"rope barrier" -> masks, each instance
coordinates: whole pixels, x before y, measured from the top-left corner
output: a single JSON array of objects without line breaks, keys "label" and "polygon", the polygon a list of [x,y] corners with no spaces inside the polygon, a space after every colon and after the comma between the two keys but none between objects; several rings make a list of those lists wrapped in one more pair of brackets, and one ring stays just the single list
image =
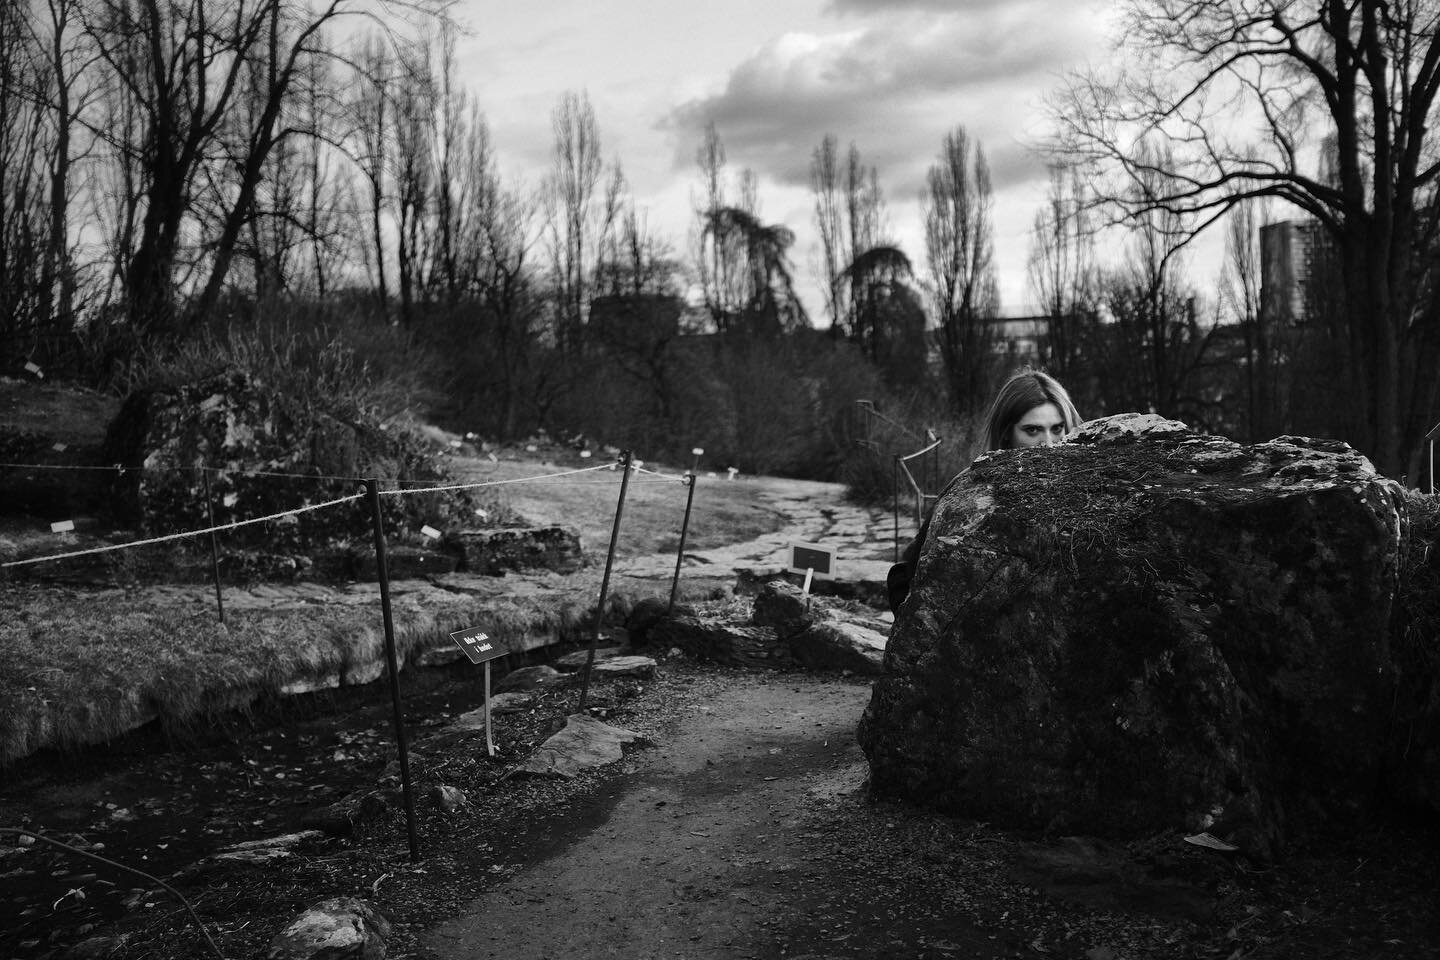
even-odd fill
[{"label": "rope barrier", "polygon": [[[0,563],[1,569],[128,549],[229,530],[253,524],[268,522],[361,499],[365,494],[355,494],[263,516],[120,544],[114,544],[57,554]],[[411,489],[382,490],[377,492],[383,496],[401,496],[472,489],[516,483],[550,481],[610,469],[612,464],[601,464],[590,467],[535,476]],[[677,478],[635,467],[638,472],[650,473],[660,479],[635,481],[644,483],[685,482],[683,478]],[[333,478],[354,480],[357,478]]]},{"label": "rope barrier", "polygon": [[651,475],[658,477],[670,482],[686,483],[688,479],[684,476],[677,476],[650,470],[643,467],[636,467],[636,472]]},{"label": "rope barrier", "polygon": [[92,470],[124,472],[128,469],[142,470],[147,468],[126,468],[118,464],[108,466],[88,465],[55,465],[0,462],[0,468],[34,469],[47,470],[72,470],[77,471]]},{"label": "rope barrier", "polygon": [[609,463],[595,466],[532,477],[444,485],[414,489],[383,490],[378,492],[382,496],[411,495],[416,494],[473,489],[484,487],[552,479],[610,469]]},{"label": "rope barrier", "polygon": [[261,517],[246,519],[200,529],[172,534],[121,544],[114,544],[42,557],[24,559],[0,563],[0,568],[13,567],[143,546],[232,529],[248,525],[265,522],[329,507],[363,498],[365,494],[355,494],[315,504],[309,505]]},{"label": "rope barrier", "polygon": [[[341,482],[358,482],[364,478],[354,475],[337,475],[237,469],[207,466],[181,466],[167,465],[128,467],[118,464],[109,466],[42,464],[0,462],[0,468],[44,470],[93,470],[122,473],[129,472],[182,472],[195,473],[206,471],[221,475],[255,476]],[[395,478],[382,481],[396,483],[431,482],[426,480],[407,480]]]},{"label": "rope barrier", "polygon": [[[151,466],[129,467],[118,464],[108,466],[90,465],[35,464],[27,463],[0,462],[0,468],[47,470],[101,471],[122,473],[129,472],[187,472],[194,473],[209,471],[220,476],[230,475],[285,478],[341,482],[359,482],[365,478],[358,475],[339,475],[253,470],[206,466]],[[395,478],[380,478],[381,483],[403,484],[432,483],[431,479]],[[526,479],[543,479],[553,476],[564,476],[569,474],[553,474],[535,478],[520,478],[493,482],[498,483],[522,482]],[[602,464],[568,472],[577,473],[610,468],[610,464]]]}]

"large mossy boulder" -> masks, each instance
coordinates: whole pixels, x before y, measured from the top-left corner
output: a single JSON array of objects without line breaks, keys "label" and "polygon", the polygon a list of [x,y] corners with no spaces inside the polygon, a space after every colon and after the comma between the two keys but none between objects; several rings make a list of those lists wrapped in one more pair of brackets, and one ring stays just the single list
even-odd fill
[{"label": "large mossy boulder", "polygon": [[[1132,416],[1095,420],[1059,448],[993,452],[956,478],[938,502],[909,596],[899,611],[874,693],[858,729],[875,792],[1022,828],[1057,829],[1124,838],[1170,830],[1209,831],[1259,856],[1273,855],[1285,838],[1372,812],[1392,784],[1410,785],[1412,801],[1427,802],[1416,773],[1433,760],[1433,738],[1405,755],[1400,727],[1436,728],[1433,639],[1397,637],[1394,616],[1408,516],[1405,493],[1344,443],[1287,437],[1250,446],[1191,432],[1174,421]],[[1416,604],[1409,619],[1422,622],[1427,614]]]},{"label": "large mossy boulder", "polygon": [[[448,479],[436,450],[418,434],[376,422],[344,417],[308,399],[278,394],[245,372],[229,370],[195,382],[140,390],[127,397],[107,433],[104,458],[127,468],[114,487],[118,515],[140,522],[145,531],[159,534],[207,526],[205,473],[209,472],[210,502],[216,524],[266,516],[364,491],[355,478],[374,477],[425,486],[427,481],[442,484]],[[284,553],[312,553],[353,543],[366,544],[373,533],[371,506],[362,499],[273,521],[225,531],[223,544]],[[475,526],[475,502],[464,491],[385,497],[380,498],[388,536],[414,540],[425,524],[441,531],[453,526]]]}]

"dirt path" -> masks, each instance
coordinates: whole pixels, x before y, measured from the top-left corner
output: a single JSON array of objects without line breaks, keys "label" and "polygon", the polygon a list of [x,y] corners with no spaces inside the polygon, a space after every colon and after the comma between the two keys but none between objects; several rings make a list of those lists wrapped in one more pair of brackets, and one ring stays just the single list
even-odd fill
[{"label": "dirt path", "polygon": [[536,840],[528,867],[459,916],[433,929],[421,940],[441,957],[455,960],[628,957],[985,957],[1014,955],[1016,944],[981,931],[930,891],[879,878],[868,884],[866,866],[838,847],[826,826],[842,805],[858,805],[866,765],[854,737],[855,724],[869,697],[869,684],[757,676],[751,684],[733,686],[668,736],[604,796],[568,813],[557,831]]}]

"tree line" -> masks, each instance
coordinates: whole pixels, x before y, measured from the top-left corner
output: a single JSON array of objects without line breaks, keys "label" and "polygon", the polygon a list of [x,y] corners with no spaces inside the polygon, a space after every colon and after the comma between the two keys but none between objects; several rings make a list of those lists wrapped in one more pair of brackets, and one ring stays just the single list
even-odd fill
[{"label": "tree line", "polygon": [[[998,325],[992,183],[984,149],[959,123],[943,133],[923,185],[923,250],[914,261],[894,238],[879,170],[831,134],[814,147],[809,168],[823,317],[809,316],[797,291],[793,229],[764,218],[754,171],[730,169],[720,132],[711,125],[696,153],[693,227],[679,242],[653,232],[618,160],[605,156],[598,120],[585,92],[565,92],[552,111],[552,163],[528,182],[503,179],[485,116],[457,76],[457,29],[443,3],[30,0],[0,6],[0,341],[6,353],[118,389],[206,335],[340,339],[375,371],[402,371],[437,414],[501,440],[539,431],[592,435],[666,456],[700,444],[739,468],[836,477],[855,447],[854,400],[869,399],[958,437],[1017,361]],[[1288,432],[1347,438],[1392,476],[1419,477],[1423,434],[1440,415],[1440,338],[1434,282],[1436,153],[1427,135],[1435,103],[1437,3],[1367,0],[1131,0],[1124,67],[1072,75],[1053,96],[1050,191],[1031,228],[1028,283],[1045,323],[1034,361],[1063,378],[1087,414],[1147,409],[1250,441]],[[1281,316],[1261,286],[1260,226],[1273,217],[1304,218],[1319,238],[1303,316]],[[1190,242],[1213,223],[1228,233],[1225,274],[1202,286],[1184,267]]]}]

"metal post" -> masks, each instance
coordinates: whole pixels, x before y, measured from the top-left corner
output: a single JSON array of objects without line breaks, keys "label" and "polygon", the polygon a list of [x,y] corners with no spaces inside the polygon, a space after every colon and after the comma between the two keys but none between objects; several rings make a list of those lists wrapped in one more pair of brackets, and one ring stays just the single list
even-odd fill
[{"label": "metal post", "polygon": [[215,530],[215,522],[208,468],[201,468],[207,512],[208,524],[211,528],[210,535],[210,540],[212,559],[212,571],[214,582],[219,622],[224,625],[224,613],[220,574],[218,562],[218,544]]},{"label": "metal post", "polygon": [[628,449],[621,453],[622,480],[602,582],[598,605],[596,610],[594,628],[582,676],[581,694],[578,708],[581,713],[585,712],[588,696],[588,687],[607,597],[610,578],[621,522],[631,468],[632,454]]},{"label": "metal post", "polygon": [[484,662],[484,712],[487,755],[493,757],[496,751],[492,733],[491,694],[491,673],[490,660]]},{"label": "metal post", "polygon": [[892,504],[893,532],[892,562],[899,563],[899,538],[898,503],[900,457],[896,456],[893,461],[892,474]]},{"label": "metal post", "polygon": [[681,571],[695,489],[698,476],[693,470],[687,477],[688,490],[687,499],[677,555],[677,561],[667,608],[667,616],[672,615],[678,591],[678,582]]},{"label": "metal post", "polygon": [[404,730],[398,674],[399,668],[394,636],[393,620],[389,589],[387,548],[384,537],[377,478],[364,480],[373,517],[374,539],[384,627],[386,658],[389,673],[394,731],[398,747],[410,856],[412,862],[419,862],[419,855],[413,793],[410,776],[407,747]]}]

